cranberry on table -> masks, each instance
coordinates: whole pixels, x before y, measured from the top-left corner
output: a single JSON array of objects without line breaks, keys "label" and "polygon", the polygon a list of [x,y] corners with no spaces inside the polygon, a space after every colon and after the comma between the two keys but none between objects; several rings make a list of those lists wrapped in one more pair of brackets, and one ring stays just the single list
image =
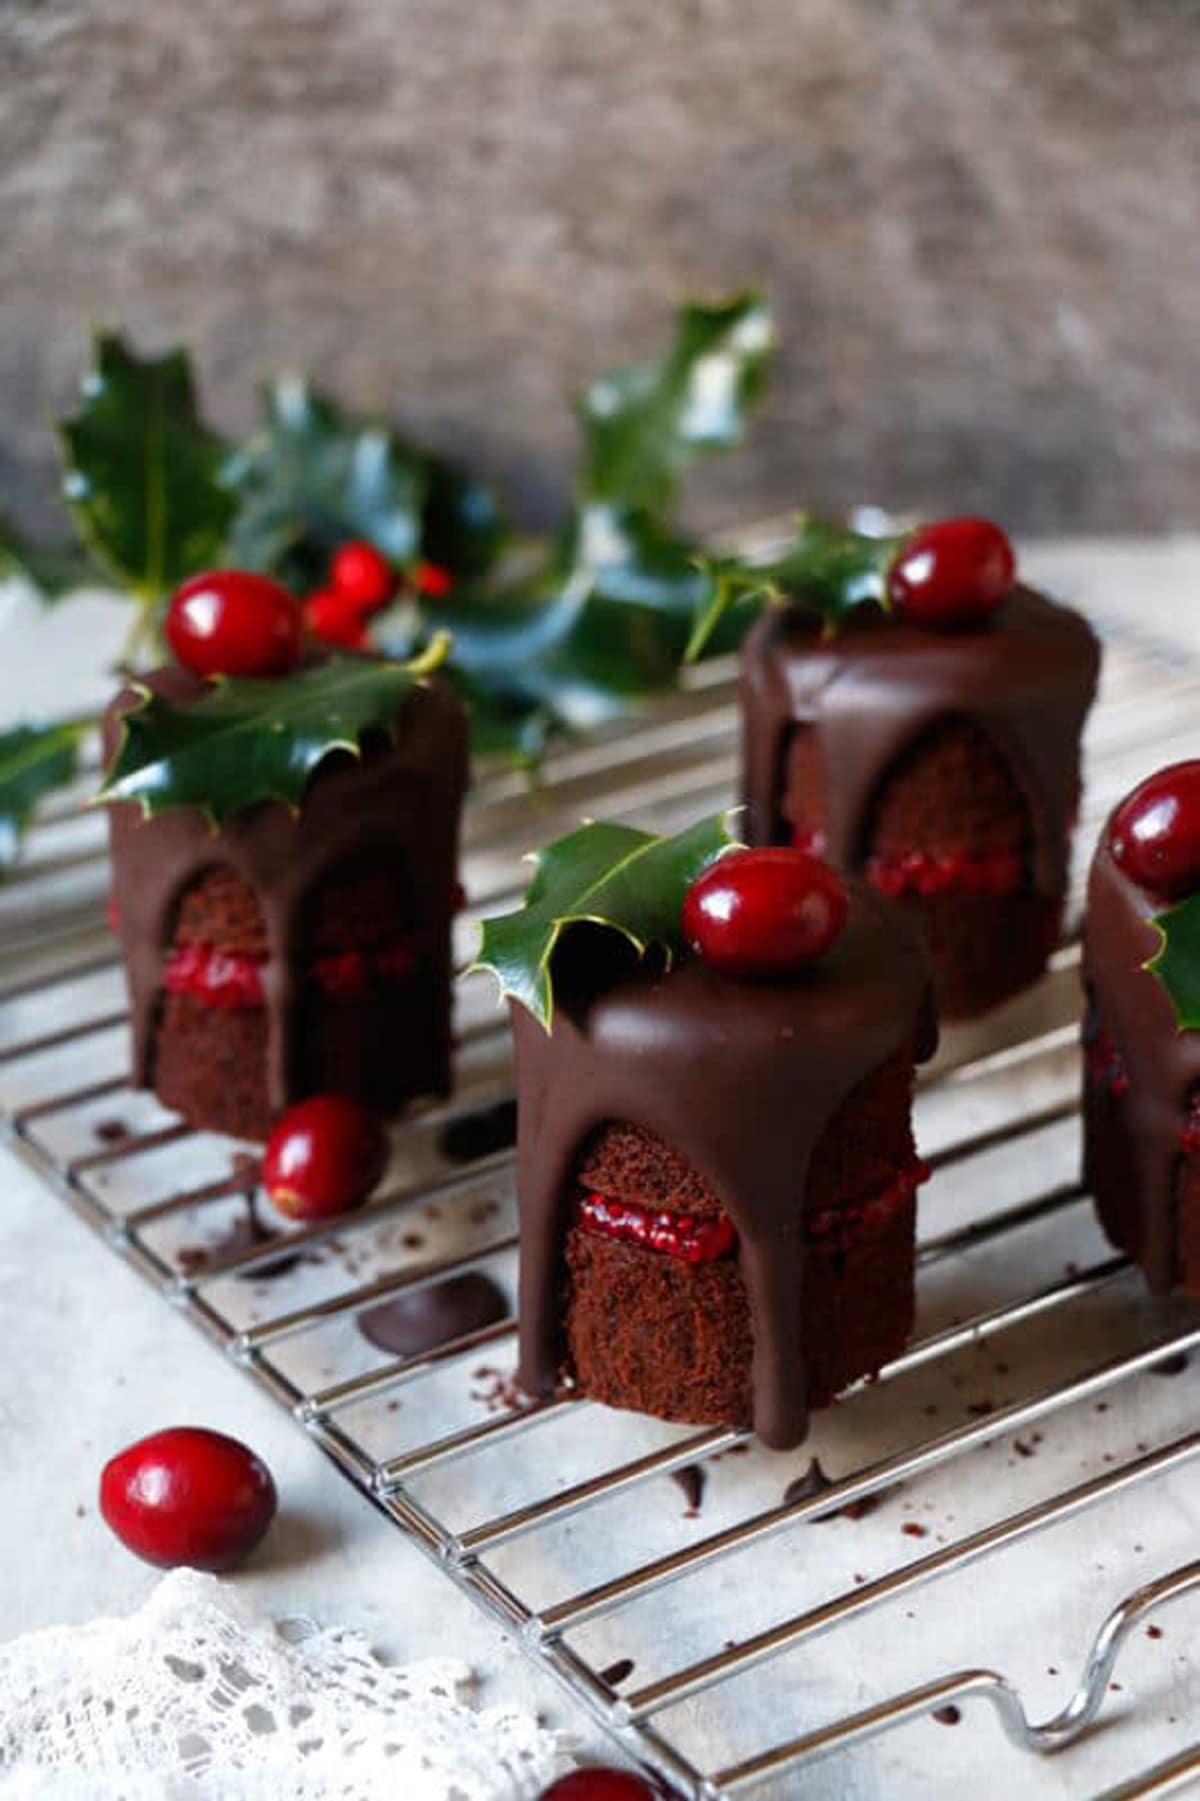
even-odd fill
[{"label": "cranberry on table", "polygon": [[663,1792],[638,1775],[610,1767],[598,1767],[577,1770],[559,1779],[543,1792],[540,1801],[662,1801]]},{"label": "cranberry on table", "polygon": [[171,652],[186,669],[200,676],[272,677],[287,673],[297,662],[302,644],[303,623],[300,605],[290,592],[266,576],[235,570],[218,570],[192,578],[175,592],[169,607],[165,629]]},{"label": "cranberry on table", "polygon": [[274,1482],[265,1465],[246,1445],[221,1433],[203,1428],[178,1427],[163,1430],[132,1444],[109,1461],[101,1474],[99,1500],[102,1518],[127,1549],[148,1562],[167,1568],[186,1566],[213,1572],[228,1571],[246,1559],[263,1537],[275,1513],[277,1500]]},{"label": "cranberry on table", "polygon": [[387,604],[395,590],[395,576],[386,558],[367,540],[354,540],[341,545],[334,555],[330,567],[331,588],[362,612],[369,612]]},{"label": "cranberry on table", "polygon": [[995,611],[1012,589],[1016,561],[1009,538],[997,525],[986,519],[967,517],[941,520],[918,528],[904,541],[886,576],[888,599],[896,614],[909,622],[937,627],[979,621]]},{"label": "cranberry on table", "polygon": [[736,977],[771,977],[798,970],[824,956],[843,930],[848,910],[847,894],[835,870],[805,851],[781,846],[730,852],[708,868],[687,890],[682,917],[684,937],[714,969]]},{"label": "cranberry on table", "polygon": [[323,589],[310,594],[304,602],[303,617],[305,627],[319,641],[329,646],[357,651],[366,650],[370,644],[362,610],[357,603],[334,589]]},{"label": "cranberry on table", "polygon": [[386,1166],[390,1142],[380,1116],[350,1097],[327,1093],[302,1102],[285,1113],[272,1131],[264,1156],[261,1181],[269,1199],[278,1210],[293,1220],[314,1221],[336,1216],[361,1204],[377,1184]]},{"label": "cranberry on table", "polygon": [[1190,760],[1167,767],[1142,782],[1115,810],[1107,830],[1113,859],[1130,879],[1164,899],[1176,899],[1200,889],[1200,760]]}]

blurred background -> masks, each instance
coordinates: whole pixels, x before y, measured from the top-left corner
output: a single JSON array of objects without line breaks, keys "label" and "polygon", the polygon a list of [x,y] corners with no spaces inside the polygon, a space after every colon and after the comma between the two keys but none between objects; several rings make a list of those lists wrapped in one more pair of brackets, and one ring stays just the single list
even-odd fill
[{"label": "blurred background", "polygon": [[182,339],[192,344],[209,417],[230,432],[252,423],[255,380],[291,365],[498,478],[530,524],[552,517],[567,483],[574,433],[562,399],[602,368],[657,349],[679,298],[765,283],[782,332],[771,392],[747,453],[705,471],[691,489],[692,516],[717,524],[798,504],[831,509],[864,499],[945,513],[984,509],[1022,533],[1163,529],[1193,521],[1200,474],[1200,231],[1200,4],[1195,0],[741,0],[340,0],[3,0],[0,13],[3,324],[0,330],[0,498],[30,530],[55,529],[56,454],[49,422],[71,402],[92,323],[126,327],[144,350]]}]

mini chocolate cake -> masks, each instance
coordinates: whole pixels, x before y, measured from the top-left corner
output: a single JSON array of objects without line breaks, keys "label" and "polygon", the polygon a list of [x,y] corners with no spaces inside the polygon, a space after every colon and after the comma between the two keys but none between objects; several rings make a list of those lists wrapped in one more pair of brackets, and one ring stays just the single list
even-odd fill
[{"label": "mini chocolate cake", "polygon": [[[458,818],[468,772],[465,712],[450,688],[436,681],[412,686],[401,701],[394,734],[370,733],[359,758],[335,749],[310,776],[298,812],[277,801],[250,806],[214,828],[196,808],[179,808],[146,820],[131,800],[110,806],[114,914],[126,962],[133,1024],[133,1079],[198,1127],[261,1141],[280,1112],[313,1092],[345,1093],[390,1114],[411,1096],[446,1093],[450,1080],[450,930],[455,903]],[[185,707],[209,691],[207,683],[173,667],[148,678],[152,692]],[[128,690],[110,707],[105,738],[110,755],[118,743],[120,715],[136,700]]]},{"label": "mini chocolate cake", "polygon": [[1079,797],[1079,740],[1098,677],[1099,645],[1082,617],[1021,586],[988,616],[951,631],[868,608],[856,608],[831,632],[818,614],[798,605],[769,612],[751,632],[743,656],[744,789],[752,842],[806,845],[899,899],[921,922],[932,952],[939,1011],[947,1018],[975,1016],[1029,985],[1042,971],[1059,934],[1068,874],[1069,843]]},{"label": "mini chocolate cake", "polygon": [[[674,1420],[751,1426],[772,1447],[791,1447],[805,1436],[808,1410],[900,1353],[912,1327],[915,1192],[922,1175],[909,1127],[913,1068],[934,1046],[928,957],[919,934],[893,901],[853,884],[844,926],[826,954],[791,972],[745,980],[686,950],[668,970],[584,925],[558,949],[550,1029],[521,1003],[513,1006],[518,1078],[518,1175],[521,1233],[519,1380],[530,1393],[547,1394],[564,1378],[593,1399]],[[734,852],[707,872],[734,871],[740,860],[790,853]]]},{"label": "mini chocolate cake", "polygon": [[[1200,916],[1200,762],[1170,768],[1140,786],[1114,814],[1100,840],[1090,874],[1083,955],[1087,1008],[1084,1032],[1084,1176],[1108,1238],[1139,1265],[1156,1293],[1179,1288],[1200,1299],[1200,1017],[1187,1009],[1188,990],[1197,994],[1196,926]],[[1154,856],[1153,840],[1164,828],[1191,838],[1182,882]],[[1180,795],[1192,813],[1181,821]]]}]

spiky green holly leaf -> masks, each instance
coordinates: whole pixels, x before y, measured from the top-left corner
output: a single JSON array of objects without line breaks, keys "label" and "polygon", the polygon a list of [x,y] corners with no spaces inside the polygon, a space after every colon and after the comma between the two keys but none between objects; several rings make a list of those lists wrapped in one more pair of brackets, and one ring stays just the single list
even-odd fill
[{"label": "spiky green holly leaf", "polygon": [[99,334],[95,341],[92,367],[82,382],[80,410],[60,427],[65,466],[63,492],[84,542],[106,570],[145,602],[160,600],[181,582],[219,560],[235,504],[220,478],[229,448],[199,417],[188,353],[179,347],[157,358],[140,358],[118,334]]},{"label": "spiky green holly leaf", "polygon": [[686,891],[696,877],[734,843],[724,814],[704,820],[672,838],[665,838],[618,823],[588,822],[535,854],[536,871],[520,910],[481,922],[479,950],[474,967],[488,969],[498,978],[502,993],[517,1000],[549,1031],[553,1015],[553,955],[564,931],[573,924],[586,923],[618,933],[641,956],[653,944],[663,949],[669,961],[681,946],[681,912]]},{"label": "spiky green holly leaf", "polygon": [[136,801],[147,818],[181,807],[198,809],[215,825],[258,803],[276,801],[297,809],[310,775],[333,750],[359,755],[364,734],[375,729],[392,734],[404,695],[443,663],[450,645],[442,635],[418,658],[404,664],[341,655],[277,679],[217,678],[210,691],[190,706],[174,703],[141,686],[137,704],[124,716],[121,739],[96,799],[103,802]]},{"label": "spiky green holly leaf", "polygon": [[0,734],[0,873],[14,863],[23,834],[42,798],[71,781],[77,773],[79,740],[82,728],[74,722],[41,725],[21,725]]},{"label": "spiky green holly leaf", "polygon": [[887,605],[887,571],[908,534],[879,536],[801,515],[791,542],[775,557],[762,562],[733,557],[706,557],[698,559],[704,585],[687,649],[689,662],[706,653],[716,630],[732,609],[799,603],[819,614],[834,628],[855,608],[864,604]]},{"label": "spiky green holly leaf", "polygon": [[671,504],[679,475],[701,454],[735,445],[742,436],[748,412],[761,393],[774,334],[770,312],[760,294],[747,293],[714,305],[687,304],[680,312],[673,341],[663,357],[617,370],[591,384],[577,407],[585,440],[579,487],[586,497],[661,510]]},{"label": "spiky green holly leaf", "polygon": [[401,442],[387,424],[349,415],[300,376],[284,376],[271,383],[264,393],[265,422],[262,432],[227,461],[223,477],[238,506],[230,537],[228,560],[236,566],[268,571],[297,591],[312,590],[326,582],[331,555],[348,539],[367,539],[395,565],[404,565],[417,554],[427,477],[423,458]]},{"label": "spiky green holly leaf", "polygon": [[1159,979],[1168,994],[1179,1031],[1200,1028],[1200,895],[1193,895],[1153,918],[1150,923],[1159,931],[1161,941],[1159,951],[1144,967]]}]

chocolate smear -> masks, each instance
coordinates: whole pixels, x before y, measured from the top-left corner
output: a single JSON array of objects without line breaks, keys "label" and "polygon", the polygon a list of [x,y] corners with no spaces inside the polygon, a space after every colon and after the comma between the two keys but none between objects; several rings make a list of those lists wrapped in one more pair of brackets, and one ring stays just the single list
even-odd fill
[{"label": "chocolate smear", "polygon": [[670,1473],[671,1479],[681,1490],[685,1499],[687,1510],[685,1517],[695,1517],[700,1511],[707,1478],[704,1468],[698,1464],[688,1464]]},{"label": "chocolate smear", "polygon": [[948,1704],[934,1709],[932,1715],[934,1721],[947,1726],[955,1726],[961,1721],[961,1710],[954,1704]]},{"label": "chocolate smear", "polygon": [[612,1687],[616,1687],[630,1676],[635,1668],[635,1664],[633,1659],[626,1657],[617,1660],[609,1666],[599,1672],[600,1679]]},{"label": "chocolate smear", "polygon": [[357,1315],[358,1330],[376,1347],[394,1356],[414,1357],[508,1317],[510,1309],[506,1295],[491,1278],[478,1271],[470,1271],[396,1296]]}]

